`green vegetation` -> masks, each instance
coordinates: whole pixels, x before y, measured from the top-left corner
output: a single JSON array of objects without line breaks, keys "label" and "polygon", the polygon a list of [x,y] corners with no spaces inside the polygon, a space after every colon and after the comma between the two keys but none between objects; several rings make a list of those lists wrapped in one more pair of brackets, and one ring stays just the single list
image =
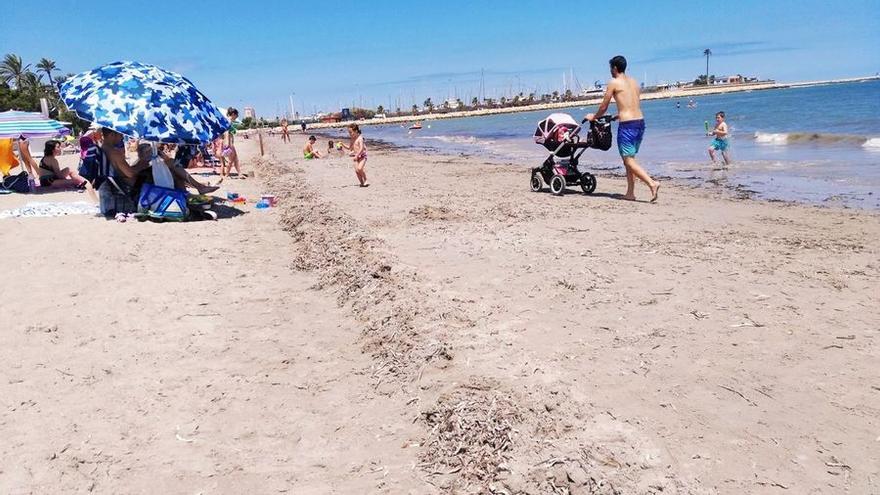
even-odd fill
[{"label": "green vegetation", "polygon": [[[74,133],[80,133],[88,127],[89,123],[78,118],[73,112],[69,111],[60,98],[57,86],[73,75],[71,74],[55,77],[53,73],[60,72],[55,62],[49,59],[43,58],[35,65],[33,71],[31,64],[25,64],[20,56],[13,54],[6,54],[0,63],[0,111],[16,110],[36,112],[40,112],[40,98],[46,98],[49,108],[49,116],[60,121],[71,123]],[[45,74],[48,84],[42,79]]]}]

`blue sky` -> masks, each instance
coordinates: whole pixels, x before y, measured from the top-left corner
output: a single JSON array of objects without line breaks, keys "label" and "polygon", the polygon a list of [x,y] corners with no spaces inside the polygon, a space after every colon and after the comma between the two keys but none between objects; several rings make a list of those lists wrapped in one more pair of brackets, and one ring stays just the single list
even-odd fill
[{"label": "blue sky", "polygon": [[709,70],[715,74],[741,73],[787,81],[868,75],[880,71],[880,0],[824,0],[650,1],[628,0],[615,12],[614,2],[482,1],[341,1],[309,2],[283,1],[151,1],[148,8],[131,3],[100,0],[3,0],[0,18],[0,54],[16,53],[32,64],[44,57],[54,59],[63,72],[80,72],[115,60],[139,60],[182,72],[218,105],[254,106],[260,115],[270,117],[288,110],[291,93],[297,111],[331,110],[350,105],[408,107],[430,96],[436,102],[453,95],[467,100],[479,93],[480,71],[484,70],[487,97],[522,91],[552,92],[562,87],[562,72],[572,69],[581,86],[608,78],[607,60],[618,53],[628,57],[631,75],[652,82],[691,79],[705,70],[704,47],[714,51]]}]

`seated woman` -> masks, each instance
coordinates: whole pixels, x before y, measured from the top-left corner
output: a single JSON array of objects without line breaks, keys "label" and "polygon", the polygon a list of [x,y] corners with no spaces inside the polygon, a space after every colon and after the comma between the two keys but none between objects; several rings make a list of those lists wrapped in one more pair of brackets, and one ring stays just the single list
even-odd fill
[{"label": "seated woman", "polygon": [[86,189],[89,183],[76,172],[71,170],[67,167],[61,168],[57,158],[61,154],[62,149],[58,140],[48,140],[45,144],[44,155],[39,164],[38,168],[40,187],[63,188],[77,188]]}]

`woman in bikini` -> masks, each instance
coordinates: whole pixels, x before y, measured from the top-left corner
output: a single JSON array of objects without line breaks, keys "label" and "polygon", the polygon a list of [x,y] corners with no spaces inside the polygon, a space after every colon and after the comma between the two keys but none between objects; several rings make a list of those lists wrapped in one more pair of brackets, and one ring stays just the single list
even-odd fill
[{"label": "woman in bikini", "polygon": [[45,145],[43,158],[40,160],[38,168],[40,187],[63,188],[74,188],[86,189],[90,183],[82,177],[76,172],[71,170],[67,167],[61,168],[57,158],[61,153],[61,149],[60,142],[56,140],[48,140]]},{"label": "woman in bikini", "polygon": [[361,187],[368,187],[367,179],[365,169],[367,158],[367,150],[363,136],[357,124],[349,124],[348,130],[351,141],[350,145],[346,145],[341,143],[343,147],[351,151],[350,156],[353,157],[355,172]]}]

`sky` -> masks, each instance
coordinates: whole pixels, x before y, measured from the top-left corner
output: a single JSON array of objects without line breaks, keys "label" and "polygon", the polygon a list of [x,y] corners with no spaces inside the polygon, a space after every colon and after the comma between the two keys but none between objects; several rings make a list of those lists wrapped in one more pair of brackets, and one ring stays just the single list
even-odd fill
[{"label": "sky", "polygon": [[485,96],[495,98],[520,92],[552,93],[563,89],[563,73],[573,74],[581,88],[608,79],[608,59],[620,53],[629,60],[628,74],[650,84],[695,78],[705,72],[704,48],[711,48],[710,73],[722,75],[739,73],[784,81],[812,80],[872,75],[880,71],[880,0],[785,0],[584,2],[460,0],[426,1],[249,1],[154,0],[142,3],[99,0],[0,0],[0,56],[13,52],[34,65],[42,56],[54,60],[63,73],[79,73],[120,59],[151,63],[182,73],[219,106],[254,107],[258,115],[268,118],[289,113],[291,98],[298,114],[357,106],[407,109],[429,97],[436,103],[453,96],[468,101],[479,94],[482,79]]}]

